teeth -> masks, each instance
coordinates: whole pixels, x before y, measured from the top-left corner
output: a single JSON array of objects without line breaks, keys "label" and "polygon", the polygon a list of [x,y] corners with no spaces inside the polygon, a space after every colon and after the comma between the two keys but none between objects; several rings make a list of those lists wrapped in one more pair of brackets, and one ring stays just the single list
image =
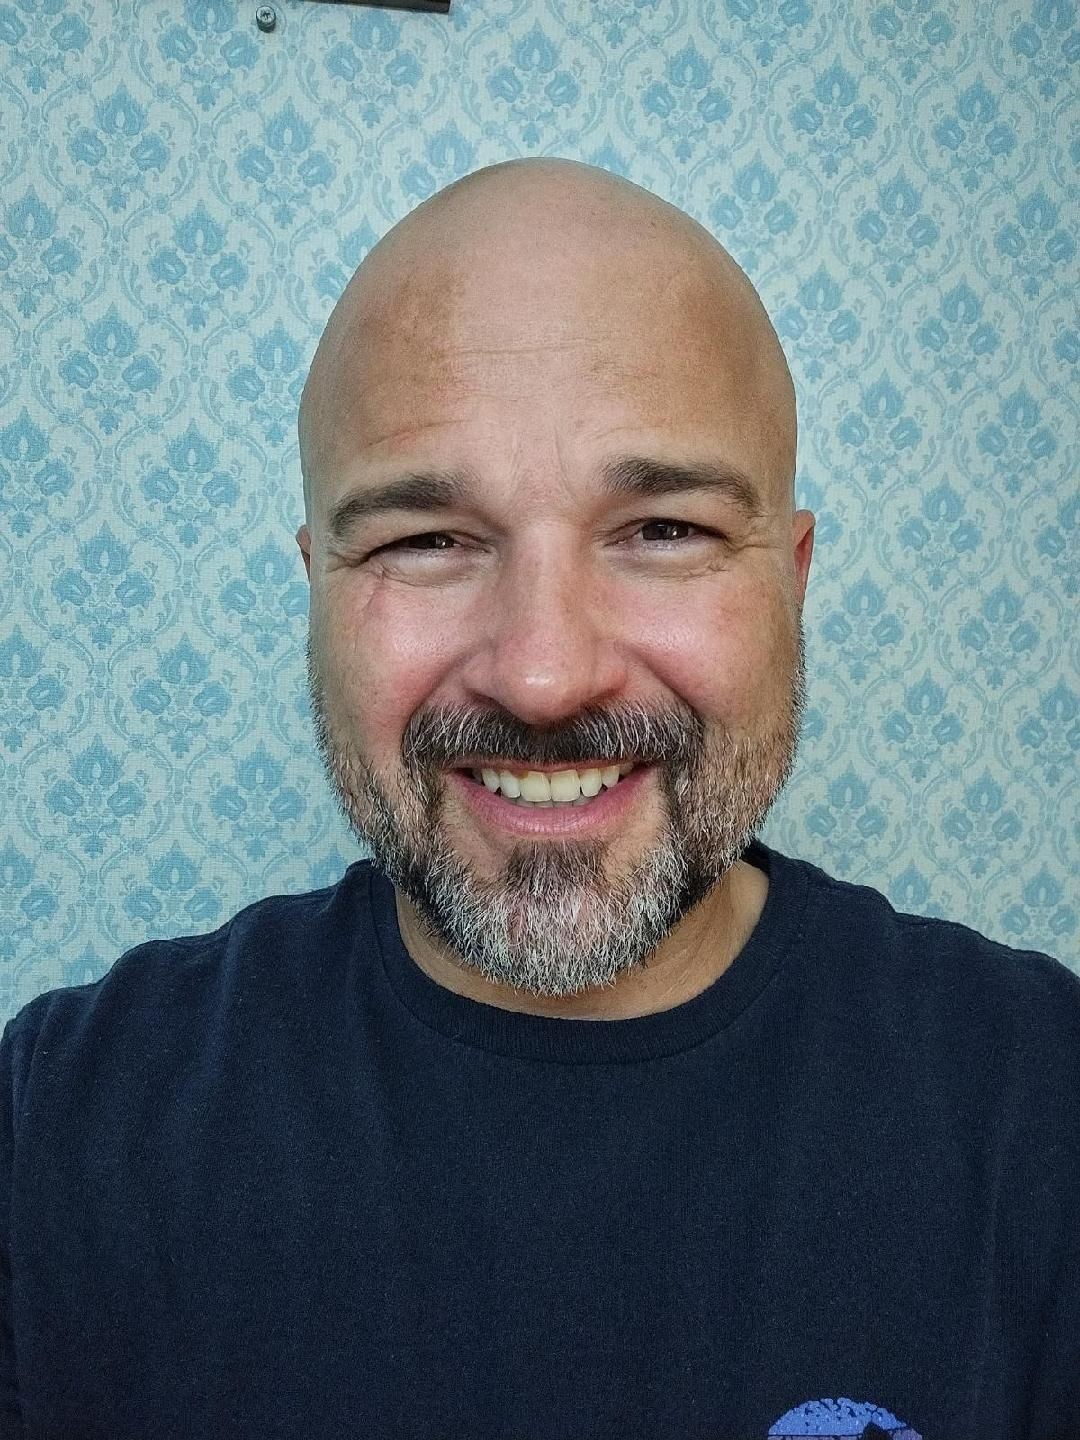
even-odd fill
[{"label": "teeth", "polygon": [[520,776],[510,772],[486,768],[472,772],[475,779],[482,781],[486,788],[493,792],[500,791],[508,798],[537,804],[574,803],[596,796],[602,788],[612,788],[622,776],[630,772],[635,766],[631,763],[579,771],[571,769],[548,774],[532,771]]}]

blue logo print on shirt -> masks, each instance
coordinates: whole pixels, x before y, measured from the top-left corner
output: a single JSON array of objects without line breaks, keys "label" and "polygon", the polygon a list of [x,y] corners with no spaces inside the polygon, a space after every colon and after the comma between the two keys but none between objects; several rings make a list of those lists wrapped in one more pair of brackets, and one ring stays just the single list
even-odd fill
[{"label": "blue logo print on shirt", "polygon": [[884,1407],[842,1397],[838,1399],[825,1399],[808,1401],[785,1413],[769,1428],[767,1440],[785,1440],[789,1437],[811,1437],[815,1440],[850,1440],[851,1436],[863,1440],[923,1440],[920,1435]]}]

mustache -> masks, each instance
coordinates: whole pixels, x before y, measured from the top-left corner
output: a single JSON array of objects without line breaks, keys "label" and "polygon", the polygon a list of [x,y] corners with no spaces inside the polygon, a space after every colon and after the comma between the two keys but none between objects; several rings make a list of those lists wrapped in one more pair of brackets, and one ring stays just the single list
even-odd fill
[{"label": "mustache", "polygon": [[[537,763],[546,766],[578,767],[600,756],[615,764],[628,762],[688,766],[701,759],[707,749],[708,733],[704,719],[674,696],[652,706],[634,700],[604,708],[587,705],[574,719],[544,727],[526,727],[513,713],[497,707],[476,711],[457,705],[415,712],[402,735],[402,758],[406,767],[417,772],[459,767],[475,756],[496,756],[515,764]],[[792,683],[790,726],[796,746],[806,702],[805,643],[801,617],[797,621]],[[738,749],[730,731],[713,721],[713,729],[730,750]]]},{"label": "mustache", "polygon": [[411,719],[402,738],[402,759],[407,768],[417,772],[458,767],[476,756],[497,756],[511,763],[574,767],[600,756],[614,763],[651,763],[688,761],[704,744],[706,730],[698,717],[676,703],[653,709],[632,702],[605,709],[589,707],[571,721],[548,727],[524,727],[515,715],[496,709],[477,711],[458,706],[418,712]]},{"label": "mustache", "polygon": [[[527,727],[511,712],[496,706],[478,710],[459,705],[425,708],[414,712],[405,729],[401,747],[403,765],[414,774],[464,767],[474,756],[495,756],[520,766],[531,761],[543,766],[577,768],[600,756],[612,763],[666,764],[675,768],[699,762],[707,747],[706,724],[693,709],[673,697],[652,708],[641,702],[628,702],[605,708],[586,706],[574,720],[543,727]],[[806,701],[805,641],[801,615],[797,618],[797,645],[792,677],[791,713],[788,718],[793,748],[798,745]],[[306,666],[317,737],[322,728],[325,692],[318,665],[313,634],[310,627],[306,639]],[[731,733],[721,727],[719,739],[731,749],[737,749]]]}]

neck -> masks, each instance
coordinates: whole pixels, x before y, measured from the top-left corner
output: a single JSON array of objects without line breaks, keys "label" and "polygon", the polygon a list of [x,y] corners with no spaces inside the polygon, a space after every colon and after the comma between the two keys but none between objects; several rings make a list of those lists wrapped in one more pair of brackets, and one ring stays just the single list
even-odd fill
[{"label": "neck", "polygon": [[488,980],[469,969],[444,948],[436,946],[421,929],[414,907],[407,897],[396,891],[396,908],[400,935],[410,956],[432,980],[455,993],[498,1008],[537,1015],[584,1020],[611,1020],[633,1018],[673,1008],[701,993],[728,968],[746,944],[760,916],[769,889],[764,872],[740,860],[696,909],[686,916],[650,958],[648,966],[625,973],[612,986],[567,996],[549,997],[524,993]]}]

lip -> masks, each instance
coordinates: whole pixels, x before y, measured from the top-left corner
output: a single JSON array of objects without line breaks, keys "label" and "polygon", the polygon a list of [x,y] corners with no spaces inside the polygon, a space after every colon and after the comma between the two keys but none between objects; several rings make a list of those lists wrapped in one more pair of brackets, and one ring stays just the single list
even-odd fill
[{"label": "lip", "polygon": [[563,837],[592,832],[615,823],[624,815],[653,770],[653,765],[639,765],[613,787],[598,794],[589,806],[562,805],[548,809],[519,807],[457,770],[450,772],[449,777],[469,809],[483,821],[513,834],[526,837],[556,836]]}]

